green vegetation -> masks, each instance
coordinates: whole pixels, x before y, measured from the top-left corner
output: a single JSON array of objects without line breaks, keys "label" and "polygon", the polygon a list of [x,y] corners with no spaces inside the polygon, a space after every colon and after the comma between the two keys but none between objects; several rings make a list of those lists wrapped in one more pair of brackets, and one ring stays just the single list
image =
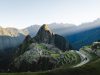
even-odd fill
[{"label": "green vegetation", "polygon": [[[15,59],[13,63],[13,65],[15,68],[14,72],[15,71],[16,72],[23,72],[32,71],[30,72],[37,71],[42,71],[49,70],[60,67],[66,65],[66,67],[69,67],[76,64],[80,62],[81,60],[80,56],[73,50],[71,51],[66,51],[64,52],[61,50],[52,45],[47,44],[43,43],[33,43],[28,46],[30,47],[27,47],[28,50],[24,52],[24,53],[17,57],[15,57]],[[11,70],[12,72],[13,72],[13,70]]]},{"label": "green vegetation", "polygon": [[41,72],[30,72],[16,73],[1,73],[0,75],[100,75],[100,59],[99,59],[97,60],[96,60],[87,64],[80,67],[74,68],[65,68],[67,67],[63,68],[65,67],[61,68],[60,68],[52,70]]},{"label": "green vegetation", "polygon": [[100,57],[98,56],[92,51],[91,46],[92,45],[87,45],[89,46],[85,46],[80,49],[80,51],[85,53],[88,57],[90,60],[91,61],[95,60],[96,59]]},{"label": "green vegetation", "polygon": [[[62,52],[62,51],[59,52],[58,50],[57,54],[54,50],[49,50],[47,46],[44,44],[37,44],[34,46],[40,49],[42,49],[43,53],[43,55],[49,54],[49,57],[51,58],[42,57],[38,60],[43,64],[38,67],[43,69],[38,71],[39,72],[30,72],[14,73],[1,73],[0,75],[100,75],[100,59],[96,54],[91,51],[91,46],[85,46],[80,49],[80,51],[88,56],[88,57],[91,61],[86,64],[79,67],[75,67],[75,68],[71,66],[78,64],[81,60],[80,57],[76,52],[76,51],[73,50],[69,51]],[[55,67],[54,65],[52,70],[49,70],[46,69],[49,68],[49,64],[50,64],[49,60],[52,60],[52,58],[56,60],[57,61]],[[44,70],[46,70],[48,71],[42,71]],[[59,69],[58,67],[59,65]]]}]

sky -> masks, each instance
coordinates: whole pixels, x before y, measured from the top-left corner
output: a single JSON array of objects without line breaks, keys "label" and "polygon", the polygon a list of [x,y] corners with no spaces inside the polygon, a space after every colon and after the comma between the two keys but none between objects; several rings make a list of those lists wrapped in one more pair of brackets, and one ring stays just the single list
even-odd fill
[{"label": "sky", "polygon": [[6,27],[10,27],[23,28],[27,27],[31,25],[37,24],[41,25],[47,23],[45,24],[54,23],[69,23],[73,24],[80,25],[81,23],[90,22],[98,18],[100,18],[100,0],[0,0],[0,26]]}]

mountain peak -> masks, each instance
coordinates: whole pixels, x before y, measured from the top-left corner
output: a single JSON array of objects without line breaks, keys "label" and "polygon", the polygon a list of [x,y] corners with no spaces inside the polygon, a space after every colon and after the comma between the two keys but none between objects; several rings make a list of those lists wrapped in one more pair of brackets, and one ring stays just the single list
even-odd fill
[{"label": "mountain peak", "polygon": [[52,33],[47,24],[43,24],[40,28],[38,32],[38,34],[46,33],[47,34],[52,34]]},{"label": "mountain peak", "polygon": [[44,42],[42,43],[46,42],[44,43],[49,43],[50,41],[51,36],[52,38],[52,33],[49,28],[47,24],[43,24],[40,28],[36,36],[36,40],[39,42]]},{"label": "mountain peak", "polygon": [[40,28],[36,36],[34,37],[35,41],[39,42],[37,43],[42,43],[51,44],[62,50],[66,50],[69,49],[69,43],[66,43],[66,41],[64,37],[56,34],[53,34],[52,30],[51,32],[47,24],[43,24]]},{"label": "mountain peak", "polygon": [[41,28],[42,29],[47,30],[45,31],[50,31],[49,26],[48,28],[48,24],[43,24]]}]

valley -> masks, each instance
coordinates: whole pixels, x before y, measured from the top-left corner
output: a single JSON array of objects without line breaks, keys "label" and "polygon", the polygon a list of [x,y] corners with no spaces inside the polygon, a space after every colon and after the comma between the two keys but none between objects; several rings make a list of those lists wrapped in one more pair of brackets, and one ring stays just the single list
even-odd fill
[{"label": "valley", "polygon": [[[61,74],[66,75],[66,74],[71,75],[75,74],[76,75],[87,75],[88,73],[92,75],[94,75],[94,72],[96,71],[92,71],[93,73],[91,74],[90,72],[92,68],[91,67],[95,68],[98,74],[99,74],[97,68],[99,68],[99,66],[97,67],[92,65],[98,65],[99,61],[100,53],[100,46],[99,37],[94,39],[96,40],[90,44],[89,42],[88,45],[86,45],[80,46],[81,48],[76,49],[78,50],[74,50],[77,48],[73,46],[79,46],[78,44],[73,45],[76,37],[76,33],[74,34],[68,35],[68,39],[65,38],[65,36],[61,36],[64,34],[58,35],[61,33],[55,34],[49,27],[49,25],[45,24],[43,25],[42,25],[34,36],[30,35],[29,34],[26,30],[22,31],[22,30],[16,32],[23,34],[23,36],[22,40],[20,44],[16,44],[16,47],[12,47],[9,49],[13,48],[12,50],[14,50],[14,49],[16,50],[11,52],[11,50],[9,52],[8,58],[4,57],[8,54],[5,50],[5,55],[3,54],[2,54],[5,59],[1,58],[3,59],[3,61],[1,60],[0,62],[5,62],[9,60],[9,62],[5,63],[3,63],[3,65],[1,65],[0,72],[1,72],[0,75],[18,75],[16,74],[23,75],[31,74],[34,75],[63,75]],[[90,30],[90,28],[88,31],[94,31],[95,29],[95,28]],[[82,30],[82,35],[83,34],[87,32],[87,30],[84,33]],[[69,37],[69,36],[72,38],[70,38],[72,42],[70,42]],[[82,43],[84,43],[85,45],[85,43],[84,39]],[[80,43],[80,39],[79,41],[77,37],[76,41],[77,39]],[[8,65],[5,68],[4,65]],[[77,34],[79,36],[81,33],[80,31],[79,35]],[[85,35],[87,36],[89,32]],[[93,35],[88,35],[90,37]],[[74,37],[74,39],[72,39],[73,35]],[[100,28],[96,28],[97,30]],[[98,33],[97,37],[99,35]],[[88,72],[86,71],[87,69],[88,71]],[[82,45],[81,42],[80,44]],[[84,34],[83,36],[85,36]],[[7,48],[6,46],[5,48]],[[3,50],[2,48],[1,50]],[[5,72],[7,73],[4,73]]]},{"label": "valley", "polygon": [[100,0],[0,0],[0,75],[100,75]]}]

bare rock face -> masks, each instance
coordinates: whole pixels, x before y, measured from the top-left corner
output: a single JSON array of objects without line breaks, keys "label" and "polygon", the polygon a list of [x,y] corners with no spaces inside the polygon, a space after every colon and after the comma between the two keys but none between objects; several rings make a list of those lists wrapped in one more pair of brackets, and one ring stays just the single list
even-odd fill
[{"label": "bare rock face", "polygon": [[36,36],[35,35],[35,40],[39,43],[45,43],[54,45],[58,48],[62,50],[68,50],[69,48],[69,43],[67,42],[66,41],[64,37],[59,35],[55,34],[52,32],[51,31],[48,26],[47,24],[43,24],[45,25],[41,26]]},{"label": "bare rock face", "polygon": [[62,36],[55,34],[54,37],[54,42],[55,46],[62,50],[69,50],[70,46],[69,48],[69,43],[65,41],[67,40]]},{"label": "bare rock face", "polygon": [[53,36],[53,34],[48,27],[49,26],[45,24],[41,27],[40,28],[36,36],[35,37],[36,41],[39,43],[49,43],[47,44],[51,43]]}]

